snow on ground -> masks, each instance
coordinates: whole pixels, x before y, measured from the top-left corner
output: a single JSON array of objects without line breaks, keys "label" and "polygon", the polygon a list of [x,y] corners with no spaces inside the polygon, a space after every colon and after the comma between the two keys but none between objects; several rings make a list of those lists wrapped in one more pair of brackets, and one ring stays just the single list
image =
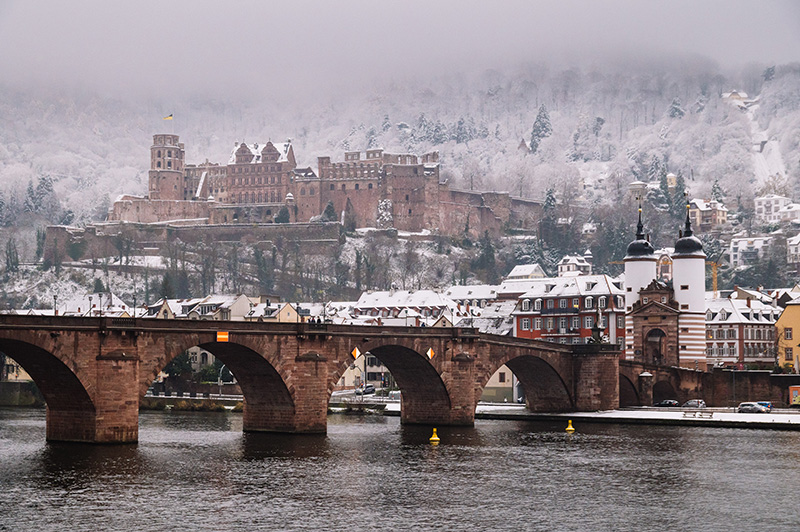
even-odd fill
[{"label": "snow on ground", "polygon": [[[751,132],[753,139],[753,150],[752,155],[755,175],[757,183],[757,189],[761,187],[773,176],[786,177],[786,168],[781,154],[778,140],[770,140],[768,130],[762,130],[755,118],[755,112],[759,105],[755,105],[748,109],[746,115],[750,123]],[[762,150],[761,147],[761,142],[765,142]]]}]

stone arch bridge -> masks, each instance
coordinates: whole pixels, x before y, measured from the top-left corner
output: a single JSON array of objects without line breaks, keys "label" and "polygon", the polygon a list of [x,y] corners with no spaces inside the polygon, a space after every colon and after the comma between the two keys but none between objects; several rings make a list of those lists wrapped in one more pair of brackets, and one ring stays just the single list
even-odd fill
[{"label": "stone arch bridge", "polygon": [[18,362],[32,377],[47,402],[47,436],[48,440],[117,443],[138,441],[138,404],[155,378],[170,360],[194,345],[213,353],[232,370],[245,396],[244,431],[325,432],[328,401],[337,382],[353,360],[351,353],[356,346],[362,353],[370,352],[390,370],[402,392],[401,422],[441,425],[472,425],[477,402],[489,378],[505,363],[515,374],[523,387],[532,411],[591,411],[618,408],[620,393],[620,356],[613,346],[563,345],[540,341],[484,334],[470,328],[376,327],[294,323],[262,323],[116,318],[51,317],[0,315],[0,350]]}]

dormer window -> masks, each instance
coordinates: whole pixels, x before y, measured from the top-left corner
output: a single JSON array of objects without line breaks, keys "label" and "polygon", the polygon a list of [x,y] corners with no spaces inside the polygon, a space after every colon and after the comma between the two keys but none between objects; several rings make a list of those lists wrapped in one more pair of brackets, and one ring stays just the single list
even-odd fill
[{"label": "dormer window", "polygon": [[599,308],[606,308],[607,304],[607,299],[605,296],[601,296],[598,300],[598,304]]},{"label": "dormer window", "polygon": [[522,301],[522,309],[523,311],[527,311],[530,310],[530,300],[526,299]]},{"label": "dormer window", "polygon": [[706,321],[712,321],[713,319],[713,313],[710,311],[708,311],[706,315]]}]

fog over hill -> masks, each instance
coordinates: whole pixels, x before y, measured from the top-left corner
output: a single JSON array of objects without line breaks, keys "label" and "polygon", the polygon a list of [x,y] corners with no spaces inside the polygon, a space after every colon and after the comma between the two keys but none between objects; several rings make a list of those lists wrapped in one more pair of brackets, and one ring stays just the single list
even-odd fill
[{"label": "fog over hill", "polygon": [[[26,185],[50,174],[61,203],[76,212],[79,223],[98,218],[119,193],[146,194],[149,146],[154,132],[176,132],[187,146],[187,162],[226,162],[235,141],[293,140],[299,164],[316,167],[316,156],[327,155],[341,160],[343,152],[379,146],[391,151],[425,152],[436,148],[442,155],[442,175],[458,188],[511,191],[515,195],[542,199],[547,188],[554,187],[561,198],[615,203],[630,181],[658,179],[649,173],[654,158],[668,171],[682,173],[692,194],[708,197],[714,179],[739,200],[748,200],[766,185],[756,172],[752,161],[754,125],[775,142],[785,163],[787,184],[795,186],[800,178],[800,65],[777,65],[772,79],[764,82],[764,65],[752,65],[731,74],[712,61],[692,56],[645,64],[612,64],[602,67],[557,67],[536,62],[468,74],[443,74],[415,82],[391,82],[369,91],[297,105],[290,101],[204,98],[199,96],[171,104],[154,97],[111,97],[89,92],[43,88],[23,90],[7,87],[0,88],[0,112],[6,119],[0,131],[0,185],[8,197],[16,194],[21,202]],[[553,134],[542,138],[535,153],[525,153],[519,143],[530,143],[533,124],[541,106],[548,111]],[[722,100],[721,95],[735,89],[761,99],[749,115]],[[174,114],[174,121],[161,120],[166,114]]]}]

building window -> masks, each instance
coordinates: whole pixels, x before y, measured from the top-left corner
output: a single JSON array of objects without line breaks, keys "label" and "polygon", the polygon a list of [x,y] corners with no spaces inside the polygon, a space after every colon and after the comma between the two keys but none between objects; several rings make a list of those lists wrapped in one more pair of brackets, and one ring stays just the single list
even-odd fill
[{"label": "building window", "polygon": [[505,372],[499,372],[498,376],[499,378],[499,382],[502,383],[506,382],[506,376]]},{"label": "building window", "polygon": [[589,329],[593,328],[593,317],[591,316],[585,316],[584,319],[584,328]]},{"label": "building window", "polygon": [[784,329],[784,338],[787,340],[792,340],[793,338],[793,329],[789,327],[788,327]]},{"label": "building window", "polygon": [[687,285],[681,285],[680,288],[682,290],[688,290],[689,288],[689,286]]},{"label": "building window", "polygon": [[368,189],[372,189],[373,188],[373,184],[371,183],[368,184]]},{"label": "building window", "polygon": [[530,300],[526,299],[522,301],[522,309],[523,311],[527,311],[530,310]]},{"label": "building window", "polygon": [[540,318],[534,318],[534,330],[541,330],[542,326],[542,319]]},{"label": "building window", "polygon": [[330,185],[330,189],[331,191],[335,190],[335,185],[333,184]]},{"label": "building window", "polygon": [[573,298],[572,303],[573,308],[579,308],[580,302],[579,298]]},{"label": "building window", "polygon": [[591,309],[593,306],[593,299],[591,296],[587,296],[585,299],[585,308],[587,309]]},{"label": "building window", "polygon": [[553,309],[554,307],[554,300],[550,299],[548,299],[546,305],[548,309]]},{"label": "building window", "polygon": [[624,328],[624,316],[618,316],[617,319],[617,328],[621,329]]},{"label": "building window", "polygon": [[576,329],[580,328],[580,318],[576,316],[573,316],[571,322],[571,327],[572,329]]},{"label": "building window", "polygon": [[546,318],[545,325],[545,327],[547,331],[551,331],[553,329],[554,325],[554,319],[552,318]]},{"label": "building window", "polygon": [[342,191],[346,190],[346,184],[342,184],[341,186],[341,190],[344,190]]},{"label": "building window", "polygon": [[534,310],[541,310],[542,308],[542,300],[540,299],[536,299],[534,303]]},{"label": "building window", "polygon": [[524,330],[530,330],[530,319],[528,318],[523,318],[521,321],[521,329]]},{"label": "building window", "polygon": [[649,298],[645,296],[646,297],[642,297],[642,302],[643,304],[647,304],[649,302]]},{"label": "building window", "polygon": [[793,361],[793,348],[789,347],[785,348],[785,359],[788,363],[788,361]]},{"label": "building window", "polygon": [[355,185],[355,190],[359,190],[359,185],[357,182]]},{"label": "building window", "polygon": [[563,299],[559,300],[559,308],[565,309],[566,307],[567,309],[567,301],[566,299]]},{"label": "building window", "polygon": [[607,300],[605,296],[601,296],[598,300],[598,304],[599,308],[606,308],[607,302]]}]

